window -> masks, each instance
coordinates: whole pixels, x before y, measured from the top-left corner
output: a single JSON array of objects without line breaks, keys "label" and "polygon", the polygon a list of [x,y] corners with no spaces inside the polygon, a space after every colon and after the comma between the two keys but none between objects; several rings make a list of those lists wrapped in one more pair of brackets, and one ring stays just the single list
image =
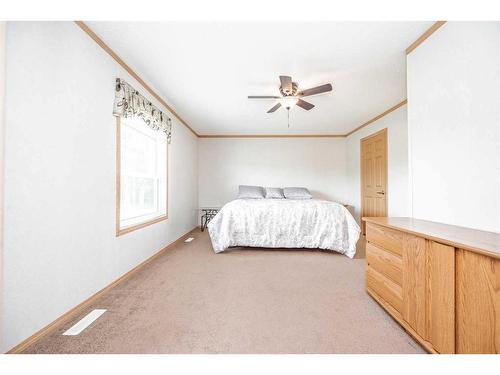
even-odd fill
[{"label": "window", "polygon": [[150,129],[141,118],[125,118],[117,117],[117,235],[124,234],[136,229],[158,222],[167,218],[167,143],[165,133]]}]

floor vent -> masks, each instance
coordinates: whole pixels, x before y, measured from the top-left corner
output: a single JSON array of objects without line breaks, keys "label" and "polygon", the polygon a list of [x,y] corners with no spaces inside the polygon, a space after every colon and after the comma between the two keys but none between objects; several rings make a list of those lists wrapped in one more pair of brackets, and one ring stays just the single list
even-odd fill
[{"label": "floor vent", "polygon": [[97,319],[108,310],[105,309],[95,309],[88,314],[70,328],[62,334],[64,335],[69,336],[74,336],[79,334]]}]

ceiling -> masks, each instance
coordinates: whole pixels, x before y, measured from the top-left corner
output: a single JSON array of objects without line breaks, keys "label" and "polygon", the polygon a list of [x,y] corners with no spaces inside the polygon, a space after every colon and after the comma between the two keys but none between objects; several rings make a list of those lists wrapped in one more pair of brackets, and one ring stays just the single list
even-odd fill
[{"label": "ceiling", "polygon": [[[200,135],[259,134],[344,134],[400,102],[406,98],[406,48],[431,26],[433,22],[239,22],[86,22],[93,31],[147,82],[156,89],[159,95]],[[307,98],[316,107],[309,111],[295,107],[290,112],[290,129],[287,125],[287,112],[282,108],[271,114],[265,113],[276,103],[272,101],[247,99],[247,95],[279,95],[279,75],[289,75],[304,89],[330,82],[333,86],[333,92]]]}]

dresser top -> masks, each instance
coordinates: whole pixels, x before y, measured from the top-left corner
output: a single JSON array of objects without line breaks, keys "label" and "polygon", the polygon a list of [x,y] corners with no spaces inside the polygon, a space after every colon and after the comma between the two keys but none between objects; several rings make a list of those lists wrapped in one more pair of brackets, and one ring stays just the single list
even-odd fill
[{"label": "dresser top", "polygon": [[500,234],[451,225],[405,217],[363,217],[363,221],[398,230],[439,242],[444,244],[498,258],[500,259]]}]

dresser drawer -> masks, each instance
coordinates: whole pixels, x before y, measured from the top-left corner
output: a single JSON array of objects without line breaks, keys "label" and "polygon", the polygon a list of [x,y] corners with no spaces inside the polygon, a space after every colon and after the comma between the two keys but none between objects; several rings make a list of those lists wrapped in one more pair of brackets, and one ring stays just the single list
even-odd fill
[{"label": "dresser drawer", "polygon": [[366,232],[366,237],[368,241],[380,247],[390,251],[400,256],[402,255],[402,251],[404,239],[404,233],[388,228],[384,227],[371,223],[367,223]]},{"label": "dresser drawer", "polygon": [[390,279],[372,268],[371,266],[368,266],[366,270],[366,277],[367,287],[373,291],[377,294],[399,312],[401,312],[402,308],[402,288]]},{"label": "dresser drawer", "polygon": [[366,243],[366,257],[368,265],[377,271],[381,273],[389,278],[400,286],[402,286],[402,258],[371,243]]}]

